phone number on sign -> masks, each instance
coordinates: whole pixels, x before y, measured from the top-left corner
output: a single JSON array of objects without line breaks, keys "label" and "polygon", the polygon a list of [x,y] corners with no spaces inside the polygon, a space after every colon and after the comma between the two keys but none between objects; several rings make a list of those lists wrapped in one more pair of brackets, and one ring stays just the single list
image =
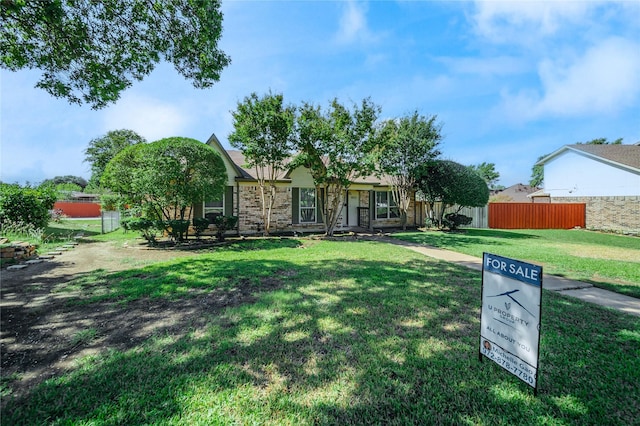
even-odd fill
[{"label": "phone number on sign", "polygon": [[489,358],[508,371],[528,384],[535,387],[536,373],[534,369],[523,361],[522,361],[515,357],[506,354],[502,354],[493,346],[489,349],[483,346],[481,349],[481,353]]}]

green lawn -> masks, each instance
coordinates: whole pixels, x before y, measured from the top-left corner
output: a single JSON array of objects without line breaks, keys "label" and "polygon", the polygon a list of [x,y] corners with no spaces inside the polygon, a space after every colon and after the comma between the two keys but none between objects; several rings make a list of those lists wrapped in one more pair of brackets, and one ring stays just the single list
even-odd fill
[{"label": "green lawn", "polygon": [[483,251],[542,265],[545,273],[562,276],[573,279],[590,282],[597,286],[631,296],[640,298],[640,238],[578,230],[513,230],[467,229],[460,232],[450,233],[432,231],[394,234],[396,238],[450,250],[482,258]]},{"label": "green lawn", "polygon": [[2,415],[3,424],[66,424],[89,425],[142,424],[273,424],[401,424],[502,425],[525,424],[636,425],[640,416],[640,319],[549,292],[543,293],[539,394],[536,398],[529,387],[490,361],[478,362],[481,273],[424,257],[404,248],[382,243],[357,241],[345,242],[284,239],[249,241],[193,257],[113,274],[97,272],[58,290],[62,292],[81,289],[83,294],[70,302],[70,308],[112,300],[115,315],[136,300],[163,298],[178,300],[242,288],[255,291],[255,299],[221,310],[202,311],[198,324],[181,337],[163,332],[130,350],[105,352],[82,360],[73,371],[45,382],[24,399],[9,401]]}]

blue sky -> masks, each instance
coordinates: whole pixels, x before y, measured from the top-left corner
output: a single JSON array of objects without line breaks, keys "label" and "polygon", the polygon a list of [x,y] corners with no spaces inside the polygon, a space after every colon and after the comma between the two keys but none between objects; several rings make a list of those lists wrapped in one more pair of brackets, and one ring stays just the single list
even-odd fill
[{"label": "blue sky", "polygon": [[611,140],[622,137],[627,144],[640,141],[640,1],[537,1],[533,2],[513,1],[372,1],[368,2],[290,1],[223,1],[224,29],[220,46],[233,60],[223,73],[220,82],[207,90],[195,89],[167,64],[160,64],[150,76],[127,90],[116,104],[96,112],[88,106],[71,105],[34,87],[39,75],[38,71],[0,72],[0,179],[5,182],[37,182],[60,175],[90,176],[89,165],[82,160],[89,141],[115,129],[132,129],[151,141],[172,136],[183,136],[205,141],[214,132],[226,147],[232,127],[231,112],[248,93],[282,92],[289,103],[311,102],[325,106],[331,98],[356,102],[368,96],[382,108],[381,118],[399,117],[417,110],[421,115],[437,115],[443,125],[442,157],[466,164],[495,163],[502,186],[528,182],[535,159],[568,144],[606,136]]}]

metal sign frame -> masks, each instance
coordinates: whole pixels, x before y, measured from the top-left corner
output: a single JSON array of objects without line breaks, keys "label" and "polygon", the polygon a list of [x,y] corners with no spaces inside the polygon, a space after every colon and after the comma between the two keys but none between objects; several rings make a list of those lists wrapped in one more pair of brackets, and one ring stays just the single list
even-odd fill
[{"label": "metal sign frame", "polygon": [[487,357],[534,389],[534,395],[537,396],[539,372],[539,357],[543,271],[541,266],[484,252],[483,255],[481,309],[481,325],[479,353],[480,362]]}]

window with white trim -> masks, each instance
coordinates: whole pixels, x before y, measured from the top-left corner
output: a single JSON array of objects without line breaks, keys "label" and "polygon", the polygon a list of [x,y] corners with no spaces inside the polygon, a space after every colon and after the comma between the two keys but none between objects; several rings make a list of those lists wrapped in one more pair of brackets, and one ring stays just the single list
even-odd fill
[{"label": "window with white trim", "polygon": [[315,188],[299,188],[299,217],[300,223],[316,223],[316,192]]},{"label": "window with white trim", "polygon": [[216,200],[208,201],[204,202],[203,211],[203,216],[209,219],[210,222],[213,223],[213,218],[224,215],[224,197],[221,196],[220,200]]},{"label": "window with white trim", "polygon": [[376,201],[376,219],[390,219],[399,217],[399,211],[396,203],[391,192],[389,191],[375,191]]}]

